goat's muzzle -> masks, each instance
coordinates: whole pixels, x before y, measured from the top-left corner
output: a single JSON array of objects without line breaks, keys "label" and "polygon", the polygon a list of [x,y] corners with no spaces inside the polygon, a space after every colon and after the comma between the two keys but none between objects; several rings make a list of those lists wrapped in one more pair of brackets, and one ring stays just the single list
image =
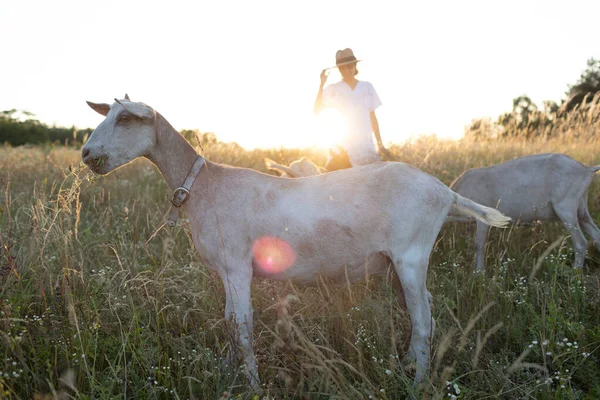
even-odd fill
[{"label": "goat's muzzle", "polygon": [[90,155],[90,150],[87,148],[83,148],[82,153],[82,159],[83,163],[87,165],[93,172],[99,174],[104,174],[108,172],[103,171],[106,164],[108,160],[108,156],[104,155],[96,156]]}]

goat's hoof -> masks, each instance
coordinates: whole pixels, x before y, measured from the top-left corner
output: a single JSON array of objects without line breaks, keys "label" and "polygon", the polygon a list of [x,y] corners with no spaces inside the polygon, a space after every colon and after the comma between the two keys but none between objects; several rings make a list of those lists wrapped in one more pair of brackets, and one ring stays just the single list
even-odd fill
[{"label": "goat's hoof", "polygon": [[404,357],[400,362],[400,364],[404,372],[408,374],[413,375],[416,373],[416,361],[409,357]]}]

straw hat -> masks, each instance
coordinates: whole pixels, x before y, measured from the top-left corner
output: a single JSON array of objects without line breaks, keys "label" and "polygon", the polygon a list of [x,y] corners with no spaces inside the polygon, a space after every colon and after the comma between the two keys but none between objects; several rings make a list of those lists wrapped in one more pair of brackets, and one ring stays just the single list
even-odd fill
[{"label": "straw hat", "polygon": [[353,51],[349,48],[347,48],[342,50],[338,50],[336,53],[336,65],[328,69],[338,67],[349,64],[358,63],[356,62],[362,61],[355,58]]}]

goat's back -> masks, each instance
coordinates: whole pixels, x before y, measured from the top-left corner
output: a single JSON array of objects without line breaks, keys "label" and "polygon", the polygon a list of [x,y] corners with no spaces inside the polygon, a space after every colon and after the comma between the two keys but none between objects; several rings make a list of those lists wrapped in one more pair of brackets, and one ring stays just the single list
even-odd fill
[{"label": "goat's back", "polygon": [[539,219],[544,220],[556,218],[551,205],[566,201],[572,201],[577,205],[585,194],[593,176],[593,170],[564,154],[541,154],[530,156],[522,157],[488,167],[471,169],[465,172],[451,184],[450,188],[461,195],[483,205],[494,208],[515,219],[519,217],[522,222],[528,222]]}]

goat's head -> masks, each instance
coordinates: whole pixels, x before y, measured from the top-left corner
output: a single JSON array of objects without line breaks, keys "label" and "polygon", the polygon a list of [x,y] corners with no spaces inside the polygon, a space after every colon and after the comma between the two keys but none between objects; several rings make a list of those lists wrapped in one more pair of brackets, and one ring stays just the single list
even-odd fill
[{"label": "goat's head", "polygon": [[154,126],[155,120],[155,113],[152,108],[142,103],[131,101],[126,94],[124,100],[117,100],[112,104],[87,102],[89,106],[97,112],[106,117],[92,133],[82,149],[82,161],[89,166],[92,171],[99,174],[106,174],[138,157],[148,155],[156,143],[156,138]]},{"label": "goat's head", "polygon": [[329,150],[330,158],[327,163],[325,167],[328,171],[333,171],[350,168],[352,167],[347,151],[340,146],[337,146],[337,151],[335,151],[330,148]]}]

